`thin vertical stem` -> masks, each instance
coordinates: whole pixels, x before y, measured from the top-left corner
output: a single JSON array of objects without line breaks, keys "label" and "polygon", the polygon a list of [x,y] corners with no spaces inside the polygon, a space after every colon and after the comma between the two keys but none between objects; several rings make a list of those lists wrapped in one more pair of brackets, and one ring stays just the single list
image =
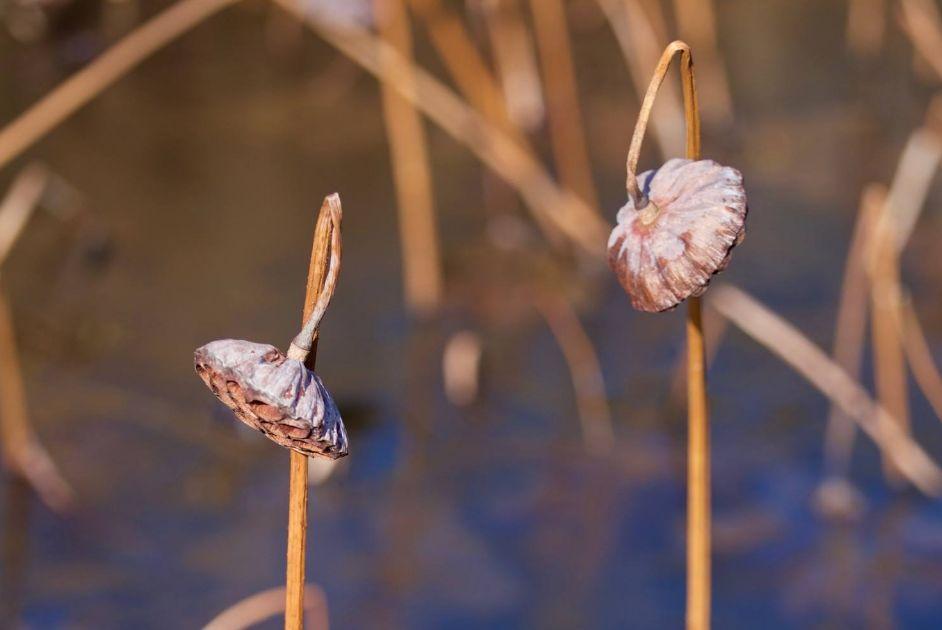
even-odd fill
[{"label": "thin vertical stem", "polygon": [[[285,608],[285,630],[303,630],[308,493],[308,457],[292,450],[290,456],[288,533],[287,538],[287,562]],[[336,256],[338,252],[331,252],[331,243],[340,227],[340,200],[335,194],[325,199],[320,211],[315,228],[302,315],[302,325],[308,321],[315,308],[327,277],[332,253]],[[305,359],[305,365],[313,370],[316,357],[317,343],[317,333],[315,332],[310,350]]]},{"label": "thin vertical stem", "polygon": [[287,569],[285,607],[285,630],[303,630],[303,625],[307,520],[308,494],[308,463],[306,455],[290,450],[289,503],[288,536],[287,543]]},{"label": "thin vertical stem", "polygon": [[[711,589],[711,531],[709,409],[706,386],[705,352],[700,297],[688,299],[687,331],[688,353],[688,504],[687,527],[687,628],[691,630],[704,630],[710,627]],[[686,137],[686,158],[699,161],[701,152],[700,120],[692,56],[688,46],[675,41],[668,49],[679,44],[684,101]]]},{"label": "thin vertical stem", "polygon": [[705,349],[701,313],[701,302],[699,298],[692,298],[688,301],[687,330],[688,354],[688,472],[687,555],[687,628],[691,630],[703,630],[710,627],[711,568],[710,547],[711,520],[710,501],[710,458],[709,413],[706,384]]}]

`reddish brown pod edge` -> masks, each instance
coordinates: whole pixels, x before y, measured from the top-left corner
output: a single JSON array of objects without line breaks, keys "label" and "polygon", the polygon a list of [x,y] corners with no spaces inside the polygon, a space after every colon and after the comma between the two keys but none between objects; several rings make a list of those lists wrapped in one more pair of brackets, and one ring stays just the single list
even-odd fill
[{"label": "reddish brown pod edge", "polygon": [[336,405],[320,378],[299,360],[290,358],[271,345],[239,340],[226,339],[212,342],[196,350],[194,358],[196,372],[217,398],[234,412],[242,422],[259,431],[278,444],[306,455],[325,456],[334,460],[348,454],[346,431]]}]

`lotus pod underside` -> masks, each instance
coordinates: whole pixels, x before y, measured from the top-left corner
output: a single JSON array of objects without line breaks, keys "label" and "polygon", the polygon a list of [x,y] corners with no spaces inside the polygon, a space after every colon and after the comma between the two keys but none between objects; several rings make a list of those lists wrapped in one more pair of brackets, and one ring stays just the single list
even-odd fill
[{"label": "lotus pod underside", "polygon": [[710,160],[670,159],[658,170],[644,172],[637,178],[643,200],[630,199],[617,215],[617,223],[608,241],[609,263],[636,308],[643,311],[658,312],[671,309],[687,298],[701,295],[714,275],[727,267],[732,249],[744,238],[747,203],[741,173]]},{"label": "lotus pod underside", "polygon": [[242,422],[259,431],[278,444],[306,455],[317,455],[337,459],[348,454],[347,435],[337,407],[319,377],[299,360],[289,358],[274,346],[246,341],[226,339],[212,342],[196,350],[194,360],[196,372],[219,400],[229,407]]}]

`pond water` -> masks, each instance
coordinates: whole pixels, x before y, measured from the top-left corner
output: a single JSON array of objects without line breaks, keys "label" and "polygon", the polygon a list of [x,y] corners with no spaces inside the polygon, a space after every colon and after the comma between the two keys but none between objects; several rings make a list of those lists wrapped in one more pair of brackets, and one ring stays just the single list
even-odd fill
[{"label": "pond water", "polygon": [[[288,454],[238,426],[192,373],[192,350],[214,338],[237,337],[285,345],[296,332],[315,212],[324,194],[339,190],[344,202],[344,267],[334,303],[323,325],[317,369],[335,395],[350,430],[351,454],[311,495],[308,574],[325,592],[334,627],[664,628],[684,623],[684,408],[670,397],[671,375],[683,345],[683,310],[657,316],[638,314],[605,268],[562,271],[535,235],[525,254],[496,253],[486,237],[488,222],[508,212],[526,217],[511,195],[495,208],[481,190],[500,187],[465,150],[435,128],[429,128],[448,290],[443,316],[427,323],[412,319],[403,304],[395,202],[377,84],[321,41],[292,29],[263,3],[232,7],[143,64],[0,174],[4,186],[29,159],[40,159],[80,193],[86,218],[76,230],[47,214],[38,214],[2,273],[15,316],[32,416],[40,436],[78,495],[75,513],[55,515],[10,481],[3,490],[3,578],[6,624],[17,628],[198,628],[231,603],[283,582]],[[725,337],[710,371],[715,507],[714,621],[717,628],[872,627],[933,628],[942,620],[942,503],[885,484],[878,452],[866,438],[857,445],[851,476],[866,499],[862,517],[835,523],[816,514],[811,500],[825,474],[822,444],[829,403],[763,348],[734,330]],[[869,181],[889,181],[906,137],[921,121],[932,90],[912,74],[910,46],[893,26],[881,59],[860,62],[843,48],[844,3],[719,1],[721,36],[737,115],[732,128],[705,128],[704,153],[744,171],[750,196],[749,234],[722,280],[742,286],[829,349],[843,265],[860,190]],[[595,182],[610,219],[623,201],[624,156],[638,104],[616,42],[591,2],[570,7]],[[546,324],[522,296],[527,282],[541,273],[576,299],[580,317],[599,354],[616,426],[616,447],[609,458],[585,454],[567,365]],[[27,45],[0,36],[0,115],[10,121],[114,35],[76,20],[51,39]],[[937,357],[942,350],[938,189],[904,259],[904,272]],[[466,328],[479,334],[484,348],[480,397],[471,407],[456,408],[444,397],[440,365],[445,339]],[[916,433],[928,452],[942,455],[942,428],[915,390],[911,398]],[[420,27],[419,58],[438,71]],[[641,166],[657,159],[650,146]]]}]

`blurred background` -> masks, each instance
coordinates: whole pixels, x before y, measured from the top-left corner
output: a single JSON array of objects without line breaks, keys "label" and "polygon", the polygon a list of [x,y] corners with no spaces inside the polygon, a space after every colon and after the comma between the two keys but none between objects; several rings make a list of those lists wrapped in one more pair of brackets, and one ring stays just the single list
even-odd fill
[{"label": "blurred background", "polygon": [[[683,381],[684,309],[656,315],[637,313],[605,264],[605,236],[625,198],[625,156],[644,90],[664,45],[681,36],[694,48],[703,119],[703,155],[743,171],[750,203],[747,237],[706,295],[713,466],[714,622],[717,628],[937,628],[942,621],[942,482],[933,460],[942,458],[942,290],[942,187],[933,177],[942,157],[942,108],[932,102],[942,83],[942,12],[933,0],[570,0],[184,1],[194,12],[159,23],[170,43],[138,38],[123,50],[136,67],[100,63],[109,47],[172,5],[164,0],[1,0],[0,5],[0,265],[0,438],[6,473],[0,497],[2,620],[5,628],[199,628],[240,599],[284,584],[288,454],[235,421],[193,374],[192,351],[212,339],[232,337],[286,345],[297,331],[315,215],[325,194],[340,192],[344,208],[344,270],[318,346],[317,370],[335,396],[350,434],[351,455],[334,466],[312,461],[308,570],[312,627],[411,627],[663,628],[683,625],[686,424]],[[659,97],[640,163],[644,171],[684,151],[679,81],[672,70]],[[84,67],[86,82],[55,93],[37,116],[30,108]],[[279,596],[260,606],[270,628],[281,626]]]}]

